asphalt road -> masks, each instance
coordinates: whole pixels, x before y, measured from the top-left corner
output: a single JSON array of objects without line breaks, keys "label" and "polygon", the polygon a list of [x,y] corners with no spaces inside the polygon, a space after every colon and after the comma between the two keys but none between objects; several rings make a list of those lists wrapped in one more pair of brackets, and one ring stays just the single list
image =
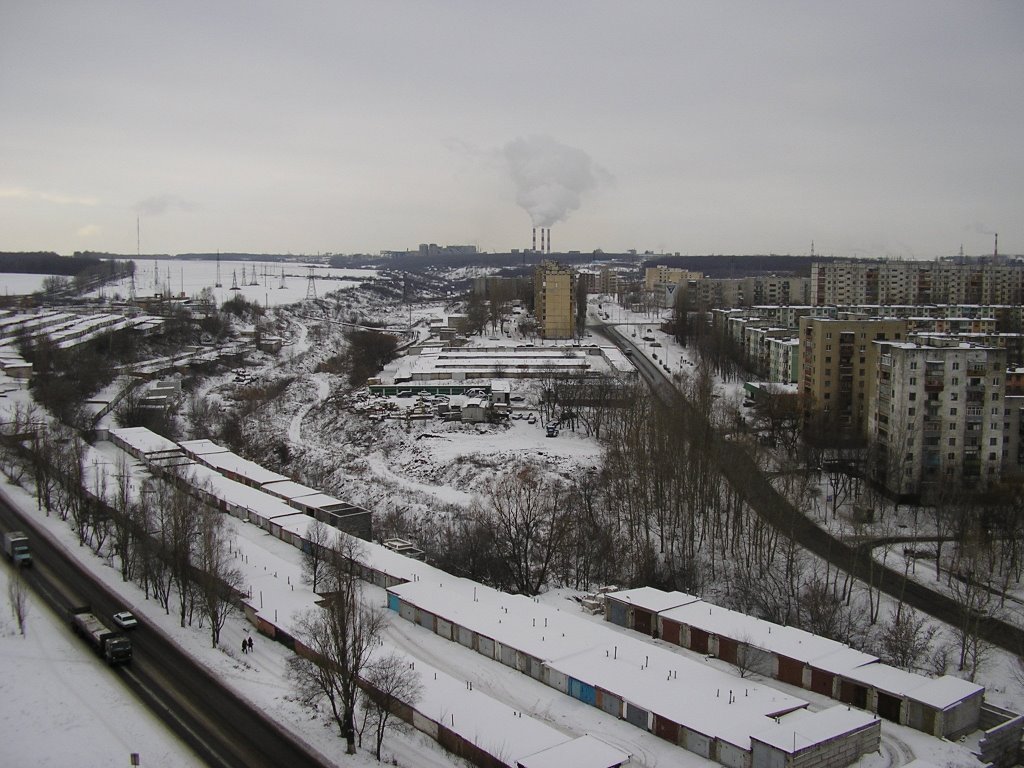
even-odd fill
[{"label": "asphalt road", "polygon": [[[954,626],[961,624],[962,613],[953,599],[918,582],[905,578],[902,573],[873,561],[867,547],[851,547],[817,525],[798,510],[775,489],[743,448],[713,432],[711,444],[701,447],[712,455],[724,477],[762,519],[807,550],[894,598],[902,600],[915,609]],[[706,419],[705,415],[697,412],[654,362],[646,358],[638,348],[612,327],[602,323],[602,334],[623,351],[630,350],[630,358],[655,395],[668,406],[684,409],[689,419]],[[1024,654],[1024,629],[998,618],[985,618],[980,625],[980,634],[986,642],[1015,654]]]},{"label": "asphalt road", "polygon": [[[177,734],[197,754],[197,761],[214,768],[267,768],[288,766],[317,768],[330,765],[250,705],[222,686],[158,629],[143,625],[129,634],[133,644],[133,659],[130,666],[110,668],[132,692]],[[0,499],[0,522],[4,530],[21,529],[29,535],[33,556],[33,567],[25,570],[26,580],[63,622],[68,620],[70,607],[89,604],[94,613],[111,626],[109,616],[124,607],[122,601],[76,562],[67,558],[46,537]],[[105,663],[97,655],[96,664]]]}]

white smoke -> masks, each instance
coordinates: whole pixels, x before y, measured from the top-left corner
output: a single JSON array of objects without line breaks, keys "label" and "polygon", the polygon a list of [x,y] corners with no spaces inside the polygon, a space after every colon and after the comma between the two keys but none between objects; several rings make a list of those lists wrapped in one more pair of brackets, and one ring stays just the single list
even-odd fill
[{"label": "white smoke", "polygon": [[548,136],[535,135],[518,138],[506,144],[502,151],[517,191],[517,202],[530,216],[534,227],[549,227],[580,207],[582,195],[610,179],[609,174],[597,165],[585,151],[562,144]]}]

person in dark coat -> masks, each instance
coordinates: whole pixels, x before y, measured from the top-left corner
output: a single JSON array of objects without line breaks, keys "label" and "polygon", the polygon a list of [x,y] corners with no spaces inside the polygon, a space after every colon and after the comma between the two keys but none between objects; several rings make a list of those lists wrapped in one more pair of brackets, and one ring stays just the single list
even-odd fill
[{"label": "person in dark coat", "polygon": [[253,651],[253,646],[254,644],[252,636],[249,636],[247,640],[248,651],[251,652]]},{"label": "person in dark coat", "polygon": [[243,638],[242,643],[242,650],[243,654],[247,652],[248,647],[247,640],[246,638]]}]

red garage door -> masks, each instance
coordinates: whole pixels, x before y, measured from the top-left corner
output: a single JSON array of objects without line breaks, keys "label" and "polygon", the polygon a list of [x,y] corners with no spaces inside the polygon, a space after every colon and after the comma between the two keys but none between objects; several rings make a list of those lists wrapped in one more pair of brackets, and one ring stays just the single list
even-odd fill
[{"label": "red garage door", "polygon": [[662,623],[663,639],[673,644],[680,645],[680,625],[673,621],[667,620],[663,620]]},{"label": "red garage door", "polygon": [[830,673],[820,670],[811,668],[811,691],[831,697],[833,696],[833,684],[834,676]]},{"label": "red garage door", "polygon": [[708,649],[709,633],[691,626],[690,631],[690,649],[702,653],[708,653]]},{"label": "red garage door", "polygon": [[679,727],[676,723],[655,714],[655,734],[660,737],[674,744],[678,744]]},{"label": "red garage door", "polygon": [[797,686],[802,686],[802,682],[804,663],[782,656],[778,656],[779,669],[777,679]]},{"label": "red garage door", "polygon": [[633,628],[637,631],[649,635],[651,631],[652,615],[650,612],[637,608],[634,611],[634,623]]},{"label": "red garage door", "polygon": [[736,640],[730,638],[718,637],[718,654],[719,658],[727,662],[735,664],[737,660],[738,644]]}]

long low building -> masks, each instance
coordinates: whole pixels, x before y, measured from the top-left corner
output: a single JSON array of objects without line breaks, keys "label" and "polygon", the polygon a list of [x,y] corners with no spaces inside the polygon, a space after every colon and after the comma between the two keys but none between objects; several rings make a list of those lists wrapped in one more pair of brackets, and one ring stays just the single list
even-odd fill
[{"label": "long low building", "polygon": [[[664,648],[608,630],[581,617],[520,596],[506,594],[469,581],[444,575],[388,587],[388,607],[405,619],[519,671],[574,698],[630,722],[692,752],[734,768],[746,768],[752,764],[753,736],[773,732],[791,713],[805,709],[808,702],[765,685],[748,681]],[[827,712],[806,714],[806,723],[829,722],[818,729],[824,734],[821,746],[831,755],[857,754],[847,762],[853,762],[865,752],[879,748],[880,720],[867,712],[857,712],[841,722],[833,722]],[[828,764],[839,767],[848,763],[832,761]]]},{"label": "long low building", "polygon": [[648,634],[658,635],[665,641],[704,654],[713,655],[742,669],[822,694],[940,738],[956,738],[978,728],[985,687],[949,675],[933,679],[883,664],[877,657],[794,627],[779,625],[678,593],[645,588],[610,593],[605,596],[606,620]]}]

